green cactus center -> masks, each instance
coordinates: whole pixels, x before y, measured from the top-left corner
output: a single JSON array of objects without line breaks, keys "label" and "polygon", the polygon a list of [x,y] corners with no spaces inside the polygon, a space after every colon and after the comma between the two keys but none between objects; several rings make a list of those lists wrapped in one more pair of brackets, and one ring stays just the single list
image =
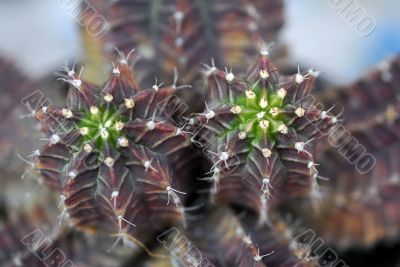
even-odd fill
[{"label": "green cactus center", "polygon": [[244,95],[236,98],[231,105],[231,112],[237,114],[238,116],[231,126],[231,130],[239,130],[239,137],[243,139],[247,137],[258,139],[264,136],[271,138],[275,138],[277,134],[286,134],[288,130],[285,117],[283,110],[284,105],[283,100],[286,95],[286,92],[283,88],[275,92],[261,89],[254,90],[247,90]]},{"label": "green cactus center", "polygon": [[107,143],[113,146],[116,146],[118,142],[121,142],[122,132],[123,127],[126,120],[122,115],[120,115],[116,108],[110,107],[98,107],[92,106],[89,112],[84,113],[83,117],[77,125],[79,131],[82,137],[83,143],[88,142],[94,143],[98,149],[102,148],[106,142]]}]

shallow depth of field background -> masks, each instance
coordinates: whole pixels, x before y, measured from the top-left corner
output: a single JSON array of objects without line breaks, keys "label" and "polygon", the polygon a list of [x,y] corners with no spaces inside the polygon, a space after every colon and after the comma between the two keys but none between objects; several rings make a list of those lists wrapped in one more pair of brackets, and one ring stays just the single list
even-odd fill
[{"label": "shallow depth of field background", "polygon": [[[306,64],[324,72],[327,78],[338,84],[344,84],[355,79],[369,68],[385,58],[400,50],[400,18],[398,14],[400,7],[400,0],[358,0],[359,4],[377,21],[377,26],[374,32],[367,37],[360,37],[357,33],[329,4],[328,0],[286,0],[286,8],[287,22],[279,40],[288,44],[291,62]],[[63,63],[67,59],[73,60],[82,55],[82,50],[79,44],[79,32],[73,17],[62,8],[60,1],[44,0],[0,0],[0,53],[16,59],[24,70],[36,78],[52,71]]]}]

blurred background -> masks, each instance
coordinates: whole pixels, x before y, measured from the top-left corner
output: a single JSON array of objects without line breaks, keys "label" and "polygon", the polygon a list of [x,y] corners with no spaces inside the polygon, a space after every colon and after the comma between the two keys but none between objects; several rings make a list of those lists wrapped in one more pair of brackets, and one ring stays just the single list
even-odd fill
[{"label": "blurred background", "polygon": [[[376,27],[371,34],[365,37],[360,36],[355,30],[330,4],[330,0],[312,0],[306,1],[286,0],[286,22],[279,41],[288,45],[290,62],[306,64],[324,72],[326,77],[338,84],[345,84],[353,80],[377,63],[400,50],[400,18],[397,13],[400,8],[400,0],[385,0],[381,1],[367,0],[358,0],[359,4],[376,20]],[[31,77],[40,78],[57,68],[67,59],[74,60],[83,56],[79,28],[74,18],[60,5],[60,1],[40,0],[0,0],[0,53],[17,61],[19,66]]]}]

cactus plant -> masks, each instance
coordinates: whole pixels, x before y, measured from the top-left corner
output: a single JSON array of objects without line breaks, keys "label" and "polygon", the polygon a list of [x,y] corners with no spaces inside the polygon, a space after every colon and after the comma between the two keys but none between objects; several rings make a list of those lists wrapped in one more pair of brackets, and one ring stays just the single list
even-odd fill
[{"label": "cactus plant", "polygon": [[168,82],[171,78],[170,73],[177,67],[183,83],[192,83],[198,76],[199,63],[205,63],[213,56],[218,64],[234,64],[240,67],[238,63],[248,59],[248,55],[256,50],[261,45],[261,41],[270,41],[275,39],[283,24],[283,1],[279,0],[270,1],[248,0],[221,1],[203,0],[190,1],[186,0],[151,1],[115,1],[91,0],[90,2],[106,19],[110,25],[109,30],[104,36],[106,54],[110,55],[113,47],[117,47],[127,54],[134,46],[141,58],[137,64],[138,79],[142,81],[153,82],[154,73],[163,81]]},{"label": "cactus plant", "polygon": [[163,117],[163,111],[167,104],[167,99],[178,89],[175,84],[170,87],[158,87],[142,90],[136,81],[134,74],[127,64],[127,58],[123,57],[119,64],[115,66],[109,79],[102,87],[98,88],[80,79],[80,75],[66,68],[67,74],[63,80],[70,84],[66,107],[62,108],[42,105],[36,110],[35,115],[42,125],[42,129],[47,135],[47,144],[35,152],[34,170],[42,175],[46,184],[59,190],[66,214],[77,227],[92,230],[103,229],[114,232],[125,233],[135,236],[150,231],[151,227],[160,228],[164,225],[184,222],[182,199],[184,192],[180,192],[180,182],[187,178],[187,164],[193,157],[184,152],[191,143],[186,133],[180,131],[170,118]]},{"label": "cactus plant", "polygon": [[[399,232],[399,200],[397,196],[399,192],[399,172],[397,163],[399,152],[398,143],[399,107],[398,88],[400,73],[400,56],[382,62],[378,69],[372,71],[365,77],[348,86],[327,91],[319,97],[324,105],[329,106],[336,104],[338,110],[343,110],[343,126],[347,131],[338,131],[331,137],[336,147],[328,146],[328,142],[320,148],[321,175],[330,179],[322,185],[327,189],[319,211],[305,216],[304,210],[308,209],[307,205],[302,208],[297,207],[297,215],[303,218],[304,222],[314,228],[324,240],[343,249],[352,246],[370,246],[383,239],[390,239]],[[373,169],[366,173],[361,173],[352,162],[360,156],[363,151],[362,147],[376,159],[376,163]],[[338,229],[337,225],[347,225]]]},{"label": "cactus plant", "polygon": [[246,77],[242,78],[227,70],[219,70],[213,65],[206,70],[207,84],[207,107],[204,112],[193,117],[190,121],[196,133],[197,141],[210,156],[212,163],[210,178],[214,185],[212,195],[219,202],[228,202],[249,208],[259,213],[261,222],[268,222],[268,209],[297,197],[318,193],[316,181],[318,175],[313,155],[313,143],[317,142],[323,131],[327,131],[336,122],[336,118],[325,111],[319,109],[311,103],[309,98],[317,72],[299,73],[290,77],[281,77],[270,61],[265,51],[261,49],[261,55],[251,66]]},{"label": "cactus plant", "polygon": [[[310,257],[309,261],[300,254],[295,254],[295,250],[291,250],[289,241],[285,241],[283,235],[277,227],[267,228],[269,227],[255,228],[254,225],[258,220],[249,217],[243,222],[226,207],[221,207],[218,209],[207,213],[207,217],[194,223],[185,232],[188,238],[201,252],[203,256],[216,266],[284,266],[316,266],[316,264]],[[212,228],[214,232],[214,235],[207,234]],[[215,251],[221,251],[217,255]],[[290,236],[289,240],[292,240]]]},{"label": "cactus plant", "polygon": [[[30,204],[34,207],[25,210],[27,211],[18,210],[17,215],[10,216],[5,222],[1,222],[2,227],[0,231],[0,249],[1,247],[0,260],[3,266],[30,266],[35,267],[58,266],[78,266],[83,267],[94,266],[112,266],[117,267],[122,259],[127,259],[129,254],[124,250],[112,251],[112,253],[106,253],[113,241],[106,237],[96,236],[88,237],[83,233],[79,232],[64,225],[58,225],[56,217],[56,206],[45,204],[53,198],[43,198]],[[94,242],[98,246],[93,246]]]},{"label": "cactus plant", "polygon": [[[153,259],[140,266],[164,266],[168,267],[177,266],[268,266],[317,266],[315,261],[305,253],[299,253],[299,249],[291,242],[292,238],[285,234],[285,226],[282,222],[276,227],[268,228],[270,227],[254,228],[254,222],[258,219],[253,216],[248,216],[244,219],[236,215],[229,207],[221,206],[215,209],[209,207],[201,210],[202,218],[195,221],[191,221],[186,229],[176,228],[172,228],[159,235],[157,238],[163,245],[164,251],[160,250],[160,253],[166,253],[164,259]],[[171,258],[166,256],[169,252]]]},{"label": "cactus plant", "polygon": [[[34,153],[34,170],[42,176],[45,183],[59,192],[63,211],[61,216],[67,216],[77,228],[104,233],[114,232],[126,241],[145,238],[169,225],[186,225],[184,207],[180,195],[186,192],[190,169],[188,165],[195,154],[190,148],[191,142],[196,142],[185,129],[177,127],[166,111],[170,108],[168,99],[179,88],[175,83],[169,87],[154,86],[149,89],[141,89],[133,71],[128,66],[128,57],[123,56],[113,69],[110,78],[99,88],[81,79],[74,69],[65,69],[66,75],[61,79],[70,85],[66,106],[61,108],[40,103],[36,105],[35,115],[47,137],[45,145]],[[299,177],[312,178],[313,172],[308,161],[312,158],[311,151],[299,150],[299,145],[306,146],[305,138],[317,138],[318,132],[303,127],[297,119],[321,116],[314,108],[301,105],[297,108],[292,104],[308,95],[314,76],[298,74],[293,78],[283,78],[279,76],[266,55],[262,55],[250,70],[251,75],[247,78],[248,84],[239,81],[231,72],[227,73],[214,69],[208,74],[209,84],[219,84],[221,78],[226,84],[220,95],[237,96],[231,98],[215,97],[220,87],[209,87],[209,109],[215,106],[219,108],[197,116],[194,121],[204,121],[207,128],[220,116],[220,111],[228,108],[229,116],[238,115],[231,122],[232,129],[223,133],[222,141],[228,136],[244,132],[249,140],[248,148],[252,145],[256,146],[255,156],[264,159],[262,163],[271,178],[284,173],[292,180]],[[190,222],[188,228],[183,230],[193,243],[198,245],[211,261],[218,265],[225,264],[210,254],[213,247],[226,255],[224,262],[244,266],[255,262],[263,267],[263,257],[252,242],[246,246],[245,238],[231,236],[232,229],[241,229],[234,216],[224,212],[213,219],[206,219],[213,226],[221,224],[221,238],[230,240],[215,247],[214,238],[205,234],[208,230]],[[259,200],[268,199],[270,191],[282,188],[285,192],[295,191],[285,179],[264,184],[265,176],[254,179],[260,182],[259,195],[253,199],[245,198],[243,203],[232,201],[259,212],[262,223],[267,221],[267,207],[259,205]],[[275,149],[294,150],[304,162],[290,170],[283,172],[284,164],[269,170],[270,164],[279,160]],[[226,175],[218,187],[222,188],[221,199],[231,202],[230,184],[225,182]],[[299,143],[292,148],[280,147],[286,136],[291,137],[298,136]],[[243,256],[231,262],[229,250],[243,246]],[[321,120],[321,129],[332,125],[332,117],[328,115]],[[218,160],[211,170],[215,171],[219,168],[224,171],[225,160]],[[257,148],[266,143],[270,154],[263,148]],[[299,182],[306,192],[311,185],[305,185]],[[300,170],[303,176],[293,175]],[[254,182],[246,190],[253,190]],[[252,127],[253,115],[257,119]],[[198,236],[199,231],[205,231],[203,235]],[[239,106],[243,112],[238,112]],[[261,119],[260,113],[265,113]],[[288,127],[283,131],[282,126]]]},{"label": "cactus plant", "polygon": [[[92,38],[89,31],[84,33],[86,42],[96,66],[89,72],[90,82],[73,69],[65,68],[61,78],[69,87],[66,105],[61,107],[32,99],[26,99],[34,117],[40,122],[46,144],[32,153],[33,162],[24,159],[60,199],[60,212],[46,213],[57,201],[50,197],[24,215],[13,219],[10,210],[17,210],[10,201],[14,195],[19,198],[21,192],[7,184],[8,195],[1,196],[0,217],[5,221],[0,231],[0,248],[7,256],[0,258],[1,266],[27,265],[32,266],[62,265],[60,259],[37,259],[38,253],[60,247],[74,264],[83,266],[317,266],[318,257],[310,244],[301,244],[295,238],[296,231],[281,218],[290,211],[318,233],[326,241],[344,248],[350,245],[370,245],[381,239],[397,234],[399,219],[397,149],[399,58],[394,59],[369,77],[343,89],[330,91],[321,97],[326,109],[315,103],[312,93],[318,72],[311,70],[284,77],[271,62],[268,45],[264,42],[275,38],[283,23],[283,1],[239,0],[151,0],[122,0],[116,1],[91,0],[79,3],[85,7],[90,3],[109,23],[109,31],[100,39]],[[338,100],[344,104],[348,130],[377,158],[377,167],[366,176],[360,175],[330,148],[325,136],[342,121],[331,112]],[[31,250],[21,244],[22,236],[38,227],[37,223],[49,224],[54,243],[48,248],[46,243]],[[185,92],[185,100],[194,115],[188,118],[173,101],[173,96],[180,91],[177,74],[181,74],[180,81],[194,86]],[[103,83],[103,66],[99,50],[104,44],[107,56],[116,49],[119,57],[116,64],[112,63],[110,77]],[[107,250],[119,253],[121,238],[130,255],[105,255]],[[88,24],[93,10],[89,8],[80,14],[81,24]],[[171,230],[179,236],[166,238],[176,246],[171,247],[160,238]],[[318,179],[326,176],[331,179],[323,184],[330,190],[320,191]],[[204,100],[198,100],[199,93],[205,97],[204,112],[197,113]],[[203,65],[205,80],[200,82],[201,72],[197,69]],[[199,159],[200,148],[210,160]],[[254,59],[250,59],[258,46],[260,54]],[[351,154],[353,150],[347,145],[342,149]],[[139,56],[132,61],[133,47]],[[204,188],[210,192],[205,198],[202,194]],[[215,66],[228,66],[222,71]],[[68,219],[69,227],[61,224]],[[176,119],[185,120],[180,126]],[[135,73],[129,66],[135,64]]]}]

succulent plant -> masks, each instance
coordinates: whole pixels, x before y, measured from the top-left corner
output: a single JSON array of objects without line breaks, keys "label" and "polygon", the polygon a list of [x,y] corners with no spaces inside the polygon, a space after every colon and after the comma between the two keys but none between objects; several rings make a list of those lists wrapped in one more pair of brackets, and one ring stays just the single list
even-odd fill
[{"label": "succulent plant", "polygon": [[205,0],[131,1],[115,1],[91,0],[92,5],[104,16],[110,25],[109,31],[104,35],[105,48],[108,55],[112,52],[112,47],[117,47],[128,54],[132,47],[137,48],[137,53],[143,58],[137,64],[139,80],[149,80],[153,82],[154,72],[162,80],[167,82],[171,78],[170,74],[176,66],[181,74],[181,82],[190,83],[198,76],[199,63],[206,63],[213,56],[218,64],[235,64],[248,59],[248,55],[258,48],[262,40],[270,41],[275,39],[284,22],[283,11],[283,1],[279,0],[270,1],[250,0],[219,1]]},{"label": "succulent plant", "polygon": [[[34,115],[28,111],[20,101],[26,96],[32,93],[35,89],[39,89],[45,94],[56,102],[61,99],[62,91],[54,82],[50,82],[46,78],[37,80],[27,76],[17,65],[13,60],[0,56],[0,89],[2,92],[2,97],[0,101],[0,119],[3,123],[0,132],[0,144],[1,148],[0,155],[0,170],[2,174],[2,181],[5,186],[0,189],[0,197],[14,196],[15,190],[19,191],[18,187],[21,187],[20,179],[14,179],[19,176],[26,177],[22,173],[26,165],[23,161],[17,159],[16,155],[25,155],[30,154],[33,148],[37,146],[37,140],[40,136],[36,130],[36,122],[30,118]],[[14,201],[24,201],[24,198],[20,199],[14,197]]]},{"label": "succulent plant", "polygon": [[[296,239],[296,229],[282,219],[288,210],[330,244],[343,248],[353,245],[372,245],[378,240],[398,235],[400,216],[398,160],[398,144],[400,57],[382,65],[380,70],[350,86],[323,92],[319,100],[326,106],[319,105],[312,93],[319,72],[311,70],[288,76],[281,75],[270,59],[268,42],[275,39],[283,24],[283,0],[264,1],[260,0],[89,0],[79,4],[84,8],[79,15],[81,26],[90,22],[94,11],[105,17],[110,26],[103,37],[97,40],[89,31],[83,31],[86,50],[93,64],[85,77],[66,66],[61,78],[69,88],[65,106],[59,107],[33,95],[23,100],[40,124],[46,143],[25,160],[58,199],[48,198],[14,218],[19,202],[11,202],[13,197],[20,198],[32,184],[25,180],[23,186],[13,181],[14,175],[7,175],[13,183],[6,183],[8,194],[0,194],[0,266],[69,266],[67,260],[78,266],[273,266],[313,266],[324,265],[312,246]],[[342,104],[347,121],[343,124],[357,141],[374,155],[377,163],[374,169],[366,174],[359,173],[331,148],[328,136],[343,121],[331,113]],[[2,118],[16,124],[7,113],[16,101],[9,101],[8,94],[14,100],[32,90],[31,82],[18,73],[7,87],[19,89],[14,91],[8,90],[5,102],[0,105]],[[45,242],[33,249],[24,243],[27,234],[42,227],[53,242]],[[19,138],[14,128],[0,133],[0,144],[17,143]],[[102,63],[115,49],[119,57],[106,77],[102,74],[109,69]],[[341,148],[341,153],[352,158],[361,155],[348,144]],[[16,71],[0,61],[0,73],[5,70],[7,79]],[[180,94],[183,103],[190,103],[186,111],[173,97]],[[128,256],[119,245],[121,239],[128,248]],[[344,143],[345,136],[337,135],[334,141]],[[60,248],[66,258],[52,253]],[[59,197],[61,201],[58,212],[54,209]],[[203,65],[205,80],[198,69]],[[204,187],[209,193],[206,197],[201,194]],[[70,223],[68,227],[62,224],[66,217]],[[190,86],[177,86],[178,80]],[[36,193],[44,195],[43,191],[32,188]],[[318,178],[330,178],[321,184]],[[228,66],[222,71],[215,66]],[[134,51],[139,57],[130,59]],[[260,54],[252,59],[258,48]],[[189,91],[179,89],[193,86]],[[204,176],[197,179],[201,170]]]},{"label": "succulent plant", "polygon": [[306,73],[299,72],[292,77],[281,77],[270,61],[266,52],[262,49],[260,57],[249,68],[247,76],[242,78],[227,70],[219,70],[213,65],[206,70],[207,87],[207,109],[190,120],[198,142],[209,155],[212,162],[209,179],[214,183],[212,195],[218,202],[227,202],[252,209],[260,215],[260,222],[268,222],[268,210],[272,207],[295,198],[310,195],[314,198],[318,195],[316,162],[313,157],[313,143],[336,123],[336,117],[318,108],[311,100],[310,95],[317,73],[313,71]]},{"label": "succulent plant", "polygon": [[188,164],[193,158],[194,153],[185,150],[190,146],[190,138],[176,126],[171,119],[163,115],[168,106],[168,100],[178,88],[175,84],[169,87],[158,87],[142,90],[136,81],[134,73],[127,65],[127,58],[123,57],[120,64],[115,66],[109,79],[103,86],[97,87],[84,81],[72,70],[66,69],[67,75],[62,79],[70,84],[66,107],[61,107],[39,105],[34,116],[41,122],[43,131],[47,134],[47,144],[35,152],[34,170],[42,176],[47,185],[59,190],[66,214],[77,227],[92,230],[105,230],[135,236],[149,232],[169,224],[184,222],[182,199],[185,193],[179,190],[183,180],[188,178]]},{"label": "succulent plant", "polygon": [[[204,218],[192,223],[184,233],[193,246],[197,248],[202,256],[215,266],[238,266],[242,267],[249,266],[253,266],[258,267],[265,266],[263,259],[268,255],[263,255],[253,242],[250,237],[246,235],[238,220],[229,209],[220,208],[219,210],[209,213]],[[189,253],[185,258],[190,260],[191,256],[197,256]],[[206,234],[212,230],[213,235]],[[215,251],[219,251],[218,255]]]},{"label": "succulent plant", "polygon": [[278,226],[270,228],[266,226],[261,228],[255,228],[254,225],[258,220],[253,216],[245,216],[245,219],[241,219],[229,207],[223,206],[216,208],[206,208],[201,211],[202,218],[189,222],[187,229],[172,228],[156,237],[170,253],[171,259],[158,260],[156,264],[151,266],[244,266],[316,266],[316,262],[310,257],[304,253],[299,253],[295,245],[291,244],[292,237],[288,237],[284,232],[286,230],[283,223]]},{"label": "succulent plant", "polygon": [[318,257],[313,257],[313,249],[308,242],[308,244],[299,238],[303,234],[293,226],[288,224],[282,220],[278,220],[274,222],[274,225],[264,225],[260,227],[254,227],[257,218],[250,214],[248,214],[243,218],[241,220],[241,224],[243,229],[258,247],[262,253],[273,252],[263,259],[266,266],[317,266]]},{"label": "succulent plant", "polygon": [[[304,222],[316,230],[325,241],[344,249],[353,246],[369,246],[375,244],[378,240],[390,239],[399,233],[399,215],[400,202],[398,197],[400,185],[398,161],[399,157],[399,140],[398,136],[400,107],[398,86],[400,82],[400,56],[395,57],[383,62],[378,69],[372,71],[363,78],[348,86],[326,91],[319,97],[326,107],[336,104],[338,110],[342,110],[344,119],[342,125],[344,130],[337,130],[329,139],[333,141],[325,144],[320,148],[321,175],[330,179],[322,184],[326,188],[320,211],[310,214],[303,212],[308,209],[307,205],[302,208],[298,207],[297,215],[302,218]],[[354,164],[358,157],[369,152],[376,160],[374,167],[368,172],[364,173]]]},{"label": "succulent plant", "polygon": [[[217,209],[210,212],[206,212],[207,216],[191,224],[184,233],[196,248],[198,248],[203,257],[207,259],[216,266],[299,266],[317,266],[311,257],[306,259],[307,255],[298,253],[296,248],[291,243],[293,237],[286,237],[283,232],[284,226],[280,224],[271,228],[267,226],[260,227],[254,227],[258,220],[253,216],[246,216],[246,219],[240,219],[241,216],[237,216],[227,207],[222,206]],[[206,234],[213,230],[213,235]],[[219,250],[219,254],[214,252]]]},{"label": "succulent plant", "polygon": [[[84,234],[64,225],[59,225],[56,218],[57,210],[55,206],[46,204],[51,198],[43,199],[31,203],[32,207],[24,211],[20,209],[12,216],[3,222],[1,220],[0,241],[0,262],[1,266],[13,267],[18,266],[44,267],[49,266],[80,266],[78,267],[100,266],[117,267],[122,260],[126,260],[129,254],[126,249],[120,249],[107,254],[106,252],[112,245],[112,240],[108,237],[93,236],[89,237]],[[130,249],[129,253],[133,253]]]}]

